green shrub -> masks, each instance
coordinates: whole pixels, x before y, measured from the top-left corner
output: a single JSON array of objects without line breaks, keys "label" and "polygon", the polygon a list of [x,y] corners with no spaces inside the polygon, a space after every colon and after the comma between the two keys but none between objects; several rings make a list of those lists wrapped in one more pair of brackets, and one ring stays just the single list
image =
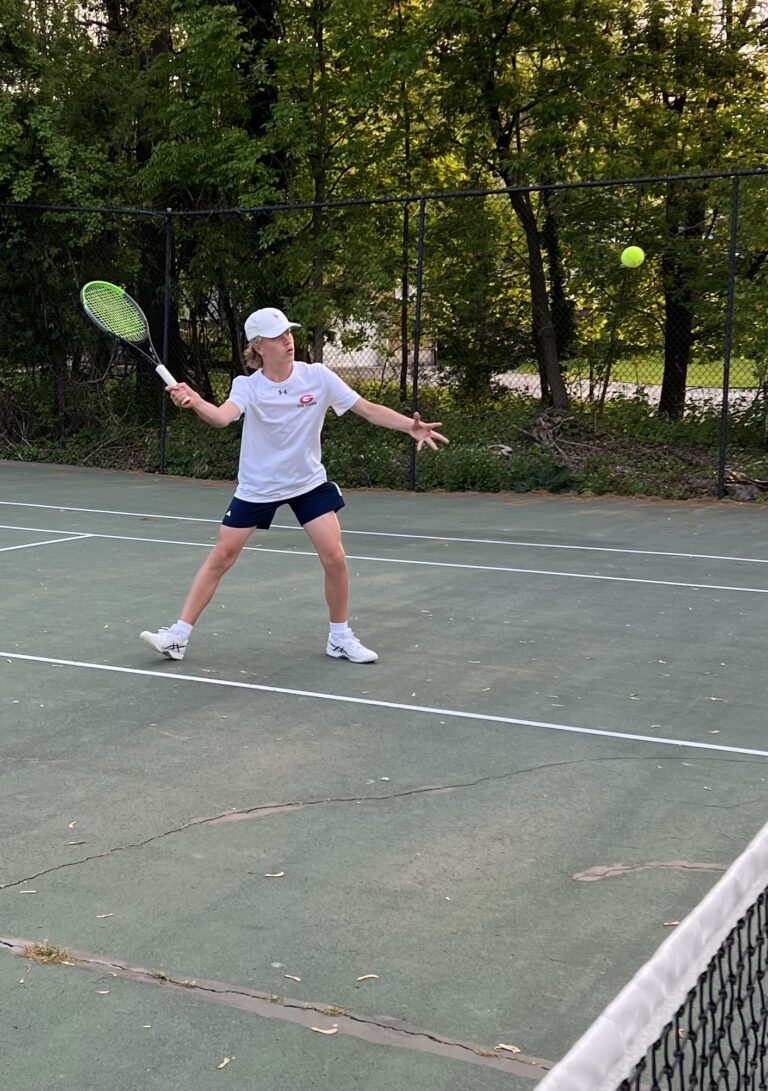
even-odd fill
[{"label": "green shrub", "polygon": [[[423,387],[419,398],[423,420],[440,422],[450,444],[434,452],[426,448],[417,455],[416,482],[418,489],[528,492],[538,490],[683,498],[714,495],[721,424],[719,407],[692,406],[682,421],[662,421],[643,395],[607,402],[601,414],[588,406],[574,405],[563,420],[555,422],[550,442],[540,428],[541,408],[535,399],[497,390],[475,400],[446,388]],[[99,427],[56,436],[50,412],[42,412],[24,443],[0,435],[0,454],[6,458],[157,472],[159,465],[158,424],[140,422],[127,409],[122,417],[106,413]],[[337,418],[331,411],[326,418],[323,444],[324,460],[329,477],[343,487],[408,488],[411,440],[403,433],[372,427],[351,412]],[[190,414],[169,409],[164,466],[167,473],[231,481],[236,478],[241,425],[212,430]],[[759,480],[768,479],[768,456],[765,444],[765,406],[760,399],[747,409],[730,414],[728,465]],[[410,415],[410,403],[402,404],[397,384],[355,383],[361,395]],[[117,389],[109,392],[114,406],[122,404]]]}]

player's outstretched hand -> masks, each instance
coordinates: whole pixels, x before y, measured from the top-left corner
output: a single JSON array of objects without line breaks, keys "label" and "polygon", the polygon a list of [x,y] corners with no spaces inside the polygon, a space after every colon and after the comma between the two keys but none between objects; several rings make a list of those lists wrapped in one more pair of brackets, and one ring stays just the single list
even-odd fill
[{"label": "player's outstretched hand", "polygon": [[200,395],[191,388],[185,383],[178,383],[172,386],[167,386],[166,389],[175,405],[180,408],[192,408],[195,402],[200,400]]},{"label": "player's outstretched hand", "polygon": [[425,443],[433,450],[437,450],[436,440],[444,444],[449,442],[447,438],[434,429],[442,428],[442,422],[427,423],[422,421],[419,413],[414,411],[412,423],[408,432],[416,442],[418,451],[420,451]]}]

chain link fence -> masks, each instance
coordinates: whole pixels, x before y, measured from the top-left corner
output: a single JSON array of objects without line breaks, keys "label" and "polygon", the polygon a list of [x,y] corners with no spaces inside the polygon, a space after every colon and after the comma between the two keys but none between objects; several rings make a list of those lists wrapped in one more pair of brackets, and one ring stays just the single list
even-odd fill
[{"label": "chain link fence", "polygon": [[[755,171],[331,203],[193,212],[63,208],[25,205],[0,206],[0,281],[5,308],[0,330],[0,442],[7,455],[22,447],[30,458],[45,439],[87,435],[114,448],[115,465],[145,444],[141,426],[159,431],[157,469],[165,469],[166,400],[156,378],[93,330],[80,311],[78,291],[88,279],[114,280],[136,297],[148,316],[157,347],[171,371],[213,399],[223,400],[233,377],[242,372],[243,318],[258,305],[277,305],[302,325],[296,332],[297,356],[332,368],[371,399],[387,395],[413,410],[426,386],[459,390],[469,401],[500,389],[558,404],[585,403],[597,412],[614,398],[642,398],[674,420],[704,404],[721,411],[720,492],[726,453],[728,411],[753,406],[765,414],[768,330],[763,303],[767,271],[768,233],[764,212],[768,172]],[[630,243],[644,248],[646,259],[637,269],[622,266],[618,255]],[[415,466],[411,455],[408,483],[415,485]]]}]

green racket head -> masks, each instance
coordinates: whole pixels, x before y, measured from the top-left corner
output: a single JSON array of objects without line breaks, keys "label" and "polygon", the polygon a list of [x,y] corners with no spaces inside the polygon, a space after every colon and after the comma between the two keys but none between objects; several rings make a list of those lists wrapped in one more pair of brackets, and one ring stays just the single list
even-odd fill
[{"label": "green racket head", "polygon": [[137,344],[146,340],[148,336],[148,325],[143,312],[136,302],[120,287],[111,283],[102,281],[91,281],[81,289],[80,298],[84,309],[93,322],[104,331],[124,341]]}]

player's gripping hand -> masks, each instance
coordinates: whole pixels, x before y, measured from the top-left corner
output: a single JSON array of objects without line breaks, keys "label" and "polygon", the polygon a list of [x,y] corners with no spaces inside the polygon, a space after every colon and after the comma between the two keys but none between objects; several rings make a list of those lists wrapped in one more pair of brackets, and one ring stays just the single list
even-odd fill
[{"label": "player's gripping hand", "polygon": [[180,408],[188,409],[192,409],[203,400],[200,395],[185,383],[181,382],[174,385],[167,386],[166,389],[175,405]]}]

